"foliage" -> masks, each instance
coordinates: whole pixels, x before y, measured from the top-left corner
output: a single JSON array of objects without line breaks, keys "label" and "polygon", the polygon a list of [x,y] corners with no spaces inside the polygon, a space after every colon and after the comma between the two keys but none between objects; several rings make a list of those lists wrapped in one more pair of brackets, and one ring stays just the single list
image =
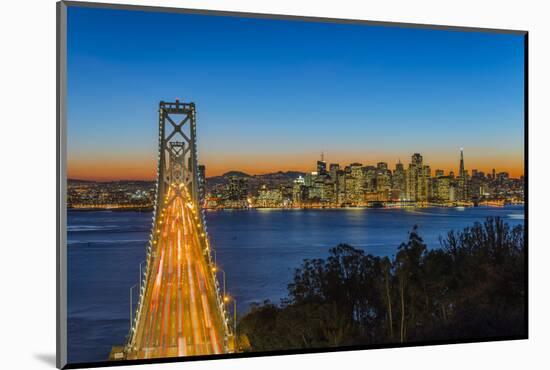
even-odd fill
[{"label": "foliage", "polygon": [[431,340],[473,339],[495,337],[522,336],[526,331],[524,316],[525,307],[524,232],[522,225],[511,228],[499,218],[487,218],[483,224],[477,223],[459,232],[450,231],[441,241],[441,248],[429,250],[414,226],[407,241],[401,244],[392,258],[371,255],[343,243],[330,250],[327,259],[307,259],[295,270],[293,282],[288,286],[288,296],[279,306],[267,301],[254,307],[239,321],[238,332],[249,344],[246,348],[257,351],[302,348],[318,348],[349,345],[408,342]]}]

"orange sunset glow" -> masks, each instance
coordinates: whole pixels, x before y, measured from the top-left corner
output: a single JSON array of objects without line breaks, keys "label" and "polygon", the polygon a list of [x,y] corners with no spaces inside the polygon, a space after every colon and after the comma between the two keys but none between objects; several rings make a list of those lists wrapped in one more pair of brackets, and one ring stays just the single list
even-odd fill
[{"label": "orange sunset glow", "polygon": [[[271,173],[281,171],[298,171],[303,172],[314,171],[316,161],[320,159],[320,153],[296,153],[284,153],[274,156],[259,153],[255,155],[237,155],[218,153],[205,153],[199,156],[200,162],[206,166],[207,177],[218,176],[230,171],[241,171],[251,175]],[[150,158],[117,157],[109,158],[80,158],[68,161],[68,178],[75,179],[101,181],[132,180],[153,180],[156,175],[156,164],[152,154]],[[482,156],[480,152],[469,154],[465,150],[465,159],[466,167],[469,171],[475,169],[489,173],[494,169],[498,172],[509,172],[510,176],[518,178],[524,174],[523,159],[523,154],[516,155]],[[390,168],[394,168],[399,159],[407,167],[413,153],[392,156],[388,153],[378,153],[374,155],[341,152],[336,154],[326,153],[325,158],[326,163],[338,163],[342,166],[357,162],[367,165],[374,165],[378,162],[387,162]],[[423,155],[426,162],[431,168],[432,172],[438,169],[457,172],[459,164],[459,154],[458,150],[453,153],[434,153],[418,151]]]}]

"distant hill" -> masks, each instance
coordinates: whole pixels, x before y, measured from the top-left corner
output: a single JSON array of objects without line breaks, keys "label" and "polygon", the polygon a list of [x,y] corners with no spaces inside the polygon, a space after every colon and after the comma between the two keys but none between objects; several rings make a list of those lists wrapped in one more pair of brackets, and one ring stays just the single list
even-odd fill
[{"label": "distant hill", "polygon": [[[293,181],[300,176],[305,176],[305,172],[293,171],[280,171],[271,173],[255,175],[251,175],[241,171],[232,170],[227,172],[220,176],[207,177],[206,181],[208,189],[220,185],[228,184],[230,177],[237,177],[246,178],[251,189],[258,188],[261,184],[265,184],[269,186],[288,185],[292,184]],[[126,180],[104,181],[83,180],[81,179],[69,178],[68,183],[72,185],[85,184],[110,184],[124,184],[147,185],[154,184],[154,181],[138,180]]]},{"label": "distant hill", "polygon": [[299,177],[300,176],[305,176],[305,172],[291,171],[282,172],[284,171],[278,171],[278,172],[260,175],[256,175],[256,177],[267,179],[289,179],[293,180]]},{"label": "distant hill", "polygon": [[254,179],[277,180],[294,180],[300,176],[304,176],[306,174],[304,172],[292,171],[285,171],[287,172],[280,171],[272,173],[255,175],[250,175],[246,173],[239,171],[229,171],[220,176],[207,177],[207,182],[217,182],[227,180],[231,177],[242,177]]},{"label": "distant hill", "polygon": [[66,180],[70,183],[94,183],[98,181],[89,180],[73,179],[69,178]]},{"label": "distant hill", "polygon": [[110,183],[131,184],[152,184],[156,181],[138,180],[122,180],[104,181],[86,180],[69,178],[67,180],[69,184],[88,184],[99,183],[103,184]]},{"label": "distant hill", "polygon": [[220,176],[223,177],[227,177],[225,178],[232,177],[251,177],[251,175],[245,173],[240,171],[230,171]]},{"label": "distant hill", "polygon": [[206,179],[206,184],[208,189],[212,189],[218,186],[228,184],[230,177],[241,177],[247,179],[249,189],[254,192],[258,189],[260,185],[264,184],[270,187],[277,187],[281,185],[291,185],[294,180],[300,176],[304,176],[305,172],[291,171],[285,171],[287,172],[280,171],[272,173],[255,175],[250,175],[240,171],[230,171],[222,175],[210,177]]}]

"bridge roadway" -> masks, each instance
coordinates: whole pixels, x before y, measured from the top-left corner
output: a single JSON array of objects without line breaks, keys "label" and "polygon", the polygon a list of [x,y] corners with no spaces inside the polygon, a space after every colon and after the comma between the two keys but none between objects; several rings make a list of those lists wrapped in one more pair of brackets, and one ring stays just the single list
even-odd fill
[{"label": "bridge roadway", "polygon": [[[217,294],[212,271],[203,252],[205,244],[204,233],[195,205],[191,203],[189,194],[184,184],[170,186],[164,199],[165,207],[157,221],[151,265],[144,292],[145,296],[138,319],[130,350],[126,354],[126,359],[135,359],[212,354],[224,353],[224,326],[221,311],[218,306]],[[174,200],[169,200],[178,193]]]}]

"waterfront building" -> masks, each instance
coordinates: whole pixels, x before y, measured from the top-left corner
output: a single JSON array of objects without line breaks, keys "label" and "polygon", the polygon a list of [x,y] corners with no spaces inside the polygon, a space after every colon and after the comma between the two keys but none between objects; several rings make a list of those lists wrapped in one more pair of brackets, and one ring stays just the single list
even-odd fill
[{"label": "waterfront building", "polygon": [[344,177],[344,185],[345,193],[344,202],[341,203],[353,204],[356,201],[355,196],[356,179],[351,174],[346,174]]},{"label": "waterfront building", "polygon": [[440,202],[450,202],[451,198],[452,179],[448,176],[440,176],[435,178],[434,177],[433,198],[434,200]]},{"label": "waterfront building", "polygon": [[266,185],[262,185],[258,191],[258,195],[256,199],[256,207],[267,207],[271,208],[275,207],[279,207],[283,205],[283,197],[281,189],[268,189]]},{"label": "waterfront building", "polygon": [[227,185],[226,190],[225,198],[231,201],[241,201],[246,200],[248,192],[248,185],[246,177],[235,176],[231,176]]}]

